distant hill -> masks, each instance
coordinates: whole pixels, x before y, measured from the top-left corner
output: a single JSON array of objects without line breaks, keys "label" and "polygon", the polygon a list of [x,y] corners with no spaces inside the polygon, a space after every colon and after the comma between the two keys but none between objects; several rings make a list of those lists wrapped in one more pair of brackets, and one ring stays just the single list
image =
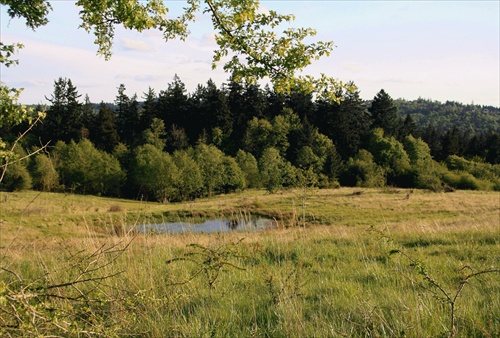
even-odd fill
[{"label": "distant hill", "polygon": [[456,126],[465,133],[472,134],[480,134],[489,131],[500,132],[500,108],[491,106],[483,106],[471,104],[466,105],[461,103],[450,101],[443,103],[425,99],[419,99],[410,101],[402,99],[398,99],[393,101],[398,106],[400,116],[404,119],[408,113],[413,119],[419,128],[423,128],[430,124],[441,132],[446,132]]}]

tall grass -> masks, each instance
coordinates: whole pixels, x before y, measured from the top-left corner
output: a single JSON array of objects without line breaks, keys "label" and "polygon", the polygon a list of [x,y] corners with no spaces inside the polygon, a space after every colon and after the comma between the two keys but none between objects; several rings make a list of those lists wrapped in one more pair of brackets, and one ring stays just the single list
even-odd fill
[{"label": "tall grass", "polygon": [[[225,196],[183,204],[161,205],[84,197],[67,200],[71,205],[65,213],[58,195],[41,195],[31,204],[49,211],[42,215],[23,213],[22,205],[36,197],[29,193],[9,197],[12,208],[2,203],[1,268],[0,309],[5,319],[22,295],[36,295],[16,310],[32,320],[35,312],[44,318],[24,327],[14,327],[15,320],[0,322],[0,331],[6,336],[58,336],[215,337],[436,337],[500,337],[500,278],[496,272],[482,274],[468,280],[455,304],[455,328],[450,329],[450,306],[435,294],[414,262],[422,264],[426,272],[442,288],[451,294],[460,286],[463,274],[500,268],[500,239],[498,193],[462,192],[439,194],[417,191],[407,200],[405,191],[366,189],[361,195],[350,189],[309,191],[303,214],[301,192],[269,195],[259,191]],[[160,216],[227,213],[243,210],[272,217],[282,224],[280,228],[259,232],[204,234],[138,235],[131,232],[111,232],[110,225],[118,220],[127,226],[143,217],[152,219]],[[111,205],[120,205],[123,211],[109,212]],[[302,215],[306,214],[306,227],[302,226]],[[72,284],[80,278],[89,282]],[[395,248],[406,255],[394,255]],[[46,297],[50,291],[59,297]],[[71,285],[50,288],[65,283]],[[41,229],[37,222],[45,222]]]}]

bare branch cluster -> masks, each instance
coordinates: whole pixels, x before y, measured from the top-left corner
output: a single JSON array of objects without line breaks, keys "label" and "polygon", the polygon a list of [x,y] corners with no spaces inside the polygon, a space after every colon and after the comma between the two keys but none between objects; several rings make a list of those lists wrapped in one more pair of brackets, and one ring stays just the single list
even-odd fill
[{"label": "bare branch cluster", "polygon": [[106,282],[120,275],[123,271],[113,271],[111,266],[129,246],[130,242],[124,244],[120,242],[112,245],[104,244],[89,253],[86,249],[70,254],[59,269],[48,270],[43,262],[40,264],[45,271],[37,277],[31,278],[23,278],[9,265],[4,257],[1,262],[0,269],[0,333],[16,336],[42,336],[47,332],[57,332],[64,336],[75,334],[86,336],[108,336],[114,328],[107,328],[103,315],[103,309],[108,308],[110,304],[116,301],[110,294],[109,289],[113,287]]}]

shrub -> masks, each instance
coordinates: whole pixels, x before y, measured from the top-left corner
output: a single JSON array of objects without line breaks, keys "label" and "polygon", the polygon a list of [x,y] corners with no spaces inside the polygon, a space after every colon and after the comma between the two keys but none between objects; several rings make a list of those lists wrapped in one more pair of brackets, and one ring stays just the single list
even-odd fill
[{"label": "shrub", "polygon": [[386,182],[384,170],[375,163],[373,159],[373,155],[369,152],[367,150],[361,149],[355,158],[350,158],[340,176],[340,183],[345,186],[377,187],[381,187],[385,185]]},{"label": "shrub", "polygon": [[175,151],[172,158],[179,171],[180,175],[178,176],[177,185],[179,199],[182,200],[194,199],[200,195],[203,189],[203,180],[201,171],[195,160],[190,155],[186,150]]},{"label": "shrub", "polygon": [[457,189],[468,190],[492,190],[494,186],[491,182],[475,178],[474,176],[466,172],[446,172],[442,178],[444,182],[452,187]]},{"label": "shrub", "polygon": [[26,167],[19,162],[16,162],[9,165],[8,166],[2,181],[0,184],[0,188],[3,190],[12,191],[17,191],[30,189],[32,186],[32,179]]},{"label": "shrub", "polygon": [[203,180],[203,188],[206,195],[210,196],[221,191],[224,180],[223,159],[225,156],[221,150],[212,145],[199,144],[194,150],[194,159],[200,168]]},{"label": "shrub", "polygon": [[164,152],[152,145],[146,144],[136,149],[130,170],[131,179],[134,185],[141,193],[145,195],[146,199],[154,199],[158,201],[164,201],[177,199],[179,194],[176,187],[178,183],[179,172],[170,155]]},{"label": "shrub", "polygon": [[257,188],[261,187],[258,164],[257,161],[253,155],[240,149],[236,155],[236,160],[243,173],[245,177],[246,186],[252,188]]},{"label": "shrub", "polygon": [[67,187],[77,193],[101,195],[118,195],[125,178],[125,174],[116,158],[103,151],[96,149],[92,143],[87,139],[83,139],[78,143],[71,141],[68,145],[60,141],[56,144],[53,154],[55,159],[56,167],[60,175],[62,183]]},{"label": "shrub", "polygon": [[260,174],[263,187],[269,192],[274,192],[280,188],[294,186],[297,182],[297,178],[296,169],[280,155],[279,151],[275,148],[266,148],[263,153],[259,161]]},{"label": "shrub", "polygon": [[384,137],[384,133],[382,129],[376,128],[370,136],[369,145],[369,149],[368,149],[373,156],[373,160],[387,172],[395,176],[403,173],[410,168],[410,159],[402,144],[393,137]]},{"label": "shrub", "polygon": [[59,175],[51,159],[47,156],[43,154],[38,154],[33,158],[29,167],[33,181],[33,186],[35,189],[47,192],[56,190],[59,186]]},{"label": "shrub", "polygon": [[490,186],[494,186],[500,184],[500,165],[495,165],[491,164],[467,160],[461,157],[454,155],[447,157],[446,164],[449,170],[464,172],[468,173],[480,180],[492,182]]},{"label": "shrub", "polygon": [[228,156],[224,156],[222,161],[223,177],[222,186],[222,190],[227,193],[239,190],[245,188],[246,184],[244,174],[234,158]]}]

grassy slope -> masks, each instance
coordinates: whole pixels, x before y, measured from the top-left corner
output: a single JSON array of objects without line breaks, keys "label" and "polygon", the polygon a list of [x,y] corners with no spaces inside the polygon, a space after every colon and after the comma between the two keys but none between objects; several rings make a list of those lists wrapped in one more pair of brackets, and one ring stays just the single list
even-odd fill
[{"label": "grassy slope", "polygon": [[[468,272],[500,267],[500,197],[498,193],[459,191],[445,195],[416,190],[407,200],[405,190],[383,189],[365,189],[361,195],[352,194],[358,190],[345,188],[334,190],[295,191],[272,195],[257,190],[191,202],[165,205],[94,197],[25,192],[8,194],[7,201],[1,204],[0,245],[2,265],[19,272],[26,280],[57,269],[49,275],[53,283],[67,279],[69,274],[63,267],[79,249],[92,252],[101,246],[132,242],[128,249],[101,272],[109,274],[125,271],[97,290],[104,293],[116,310],[106,310],[106,334],[148,336],[265,336],[274,337],[375,336],[403,336],[415,337],[447,335],[450,324],[450,306],[438,300],[443,294],[428,284],[404,255],[389,255],[391,250],[398,249],[423,264],[429,275],[450,295],[456,292],[461,277]],[[167,218],[227,215],[240,213],[262,214],[275,218],[280,228],[263,232],[219,234],[186,234],[163,236],[116,237],[110,235],[117,226]],[[500,277],[492,273],[473,278],[457,299],[456,321],[459,336],[495,337],[500,335]],[[119,205],[123,212],[108,212],[112,205]],[[167,264],[173,258],[183,259]],[[185,284],[198,271],[202,272]]]}]

